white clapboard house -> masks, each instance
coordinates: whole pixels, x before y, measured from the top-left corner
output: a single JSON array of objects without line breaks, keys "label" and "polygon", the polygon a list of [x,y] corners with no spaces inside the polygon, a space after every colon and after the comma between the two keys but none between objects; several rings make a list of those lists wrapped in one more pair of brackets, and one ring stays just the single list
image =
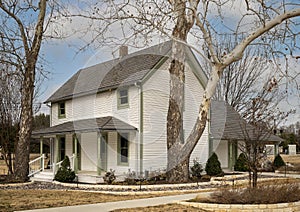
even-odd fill
[{"label": "white clapboard house", "polygon": [[[102,176],[106,171],[115,170],[115,174],[120,177],[131,171],[144,175],[153,172],[166,169],[167,163],[166,129],[169,92],[169,68],[172,43],[169,41],[152,47],[129,54],[127,47],[120,47],[120,57],[115,59],[82,69],[75,74],[52,95],[48,99],[46,103],[51,106],[51,127],[33,132],[33,137],[41,139],[41,153],[43,153],[43,143],[49,143],[50,149],[48,168],[43,164],[39,170],[32,170],[30,176],[36,179],[47,177],[53,179],[53,174],[66,155],[70,158],[71,164],[78,177],[78,181],[84,182],[97,183],[102,181]],[[243,140],[241,133],[236,136],[234,127],[239,128],[239,115],[223,102],[213,102],[209,121],[213,119],[217,122],[208,123],[206,128],[191,156],[191,164],[195,158],[204,164],[213,150],[217,153],[224,168],[231,169],[236,159],[238,151],[234,141]],[[184,136],[188,136],[196,120],[205,85],[208,80],[191,49],[186,48],[184,102],[183,126]],[[43,161],[44,155],[42,154],[34,162]],[[276,136],[270,141],[280,142]],[[232,120],[226,124],[228,114]],[[220,117],[224,119],[221,126],[219,121]],[[231,112],[226,115],[227,110]],[[219,109],[222,113],[218,114]]]}]

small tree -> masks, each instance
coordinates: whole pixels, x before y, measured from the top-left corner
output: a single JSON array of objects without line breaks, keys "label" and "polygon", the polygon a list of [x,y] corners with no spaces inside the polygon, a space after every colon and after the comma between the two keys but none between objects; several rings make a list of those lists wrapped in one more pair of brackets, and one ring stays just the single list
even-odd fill
[{"label": "small tree", "polygon": [[201,173],[203,170],[203,168],[201,164],[195,159],[193,161],[194,164],[191,168],[191,174],[193,178],[195,178],[200,179],[201,177]]},{"label": "small tree", "polygon": [[241,153],[238,158],[235,165],[234,166],[234,170],[236,171],[240,171],[244,172],[249,171],[249,168],[247,164],[247,159],[245,154],[243,153]]},{"label": "small tree", "polygon": [[278,155],[274,158],[273,165],[275,169],[277,169],[281,167],[286,165],[284,161],[280,155],[281,154],[276,154]]},{"label": "small tree", "polygon": [[219,160],[218,159],[218,155],[217,157],[216,153],[213,153],[207,161],[206,165],[205,170],[208,175],[213,176],[222,175],[223,173],[222,169],[221,168],[221,164]]},{"label": "small tree", "polygon": [[70,165],[70,161],[68,156],[66,156],[56,174],[54,180],[56,180],[62,182],[72,182],[75,178],[75,172],[71,170]]}]

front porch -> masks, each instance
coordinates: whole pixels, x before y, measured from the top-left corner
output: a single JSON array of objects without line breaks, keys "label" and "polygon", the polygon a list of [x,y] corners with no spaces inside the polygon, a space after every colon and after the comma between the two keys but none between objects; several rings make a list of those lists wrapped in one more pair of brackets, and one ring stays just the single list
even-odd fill
[{"label": "front porch", "polygon": [[[75,180],[79,182],[90,183],[102,183],[104,174],[111,169],[116,170],[116,175],[127,173],[129,169],[134,170],[139,166],[136,156],[138,152],[136,139],[138,136],[135,128],[117,119],[110,117],[107,117],[90,120],[83,120],[70,123],[69,122],[35,132],[33,132],[33,136],[40,138],[40,152],[41,156],[30,162],[30,172],[29,176],[34,180],[40,178],[45,174],[53,180],[56,172],[60,166],[64,158],[68,156],[70,160],[71,168],[77,176]],[[45,165],[45,156],[43,150],[43,143],[45,138],[49,139],[50,146],[49,163]],[[97,127],[92,125],[93,120]]]}]

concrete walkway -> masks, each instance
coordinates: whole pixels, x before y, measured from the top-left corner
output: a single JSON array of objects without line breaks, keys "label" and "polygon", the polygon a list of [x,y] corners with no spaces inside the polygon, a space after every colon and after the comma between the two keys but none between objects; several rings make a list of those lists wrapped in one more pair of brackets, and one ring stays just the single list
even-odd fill
[{"label": "concrete walkway", "polygon": [[[31,211],[34,212],[68,212],[83,212],[81,211],[90,212],[106,212],[118,209],[125,208],[131,208],[142,207],[155,206],[165,204],[173,203],[178,201],[182,201],[192,199],[199,195],[198,193],[194,193],[192,194],[187,194],[168,196],[150,198],[131,200],[112,202],[93,204],[85,205],[71,206],[63,207],[51,208],[43,209],[27,210],[27,212]],[[205,196],[210,194],[208,193],[210,192],[205,193],[199,193],[203,195]]]}]

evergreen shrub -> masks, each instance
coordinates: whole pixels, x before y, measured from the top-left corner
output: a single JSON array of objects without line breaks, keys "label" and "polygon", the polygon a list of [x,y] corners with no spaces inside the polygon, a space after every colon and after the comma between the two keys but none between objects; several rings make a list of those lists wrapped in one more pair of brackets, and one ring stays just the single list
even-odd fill
[{"label": "evergreen shrub", "polygon": [[286,165],[284,161],[280,155],[281,154],[276,154],[278,155],[274,158],[273,165],[275,169],[277,169],[281,167]]},{"label": "evergreen shrub", "polygon": [[243,153],[241,153],[238,158],[234,166],[234,170],[236,171],[240,171],[244,172],[249,171],[249,168],[247,164],[247,159],[245,154]]},{"label": "evergreen shrub", "polygon": [[218,155],[217,157],[216,153],[213,153],[207,161],[205,169],[206,173],[211,176],[220,176],[224,174],[221,168],[221,164],[219,160],[218,159]]},{"label": "evergreen shrub", "polygon": [[63,161],[56,174],[54,180],[56,180],[60,182],[72,182],[75,178],[76,177],[75,172],[71,170],[70,165],[70,161],[68,156],[66,156]]}]

